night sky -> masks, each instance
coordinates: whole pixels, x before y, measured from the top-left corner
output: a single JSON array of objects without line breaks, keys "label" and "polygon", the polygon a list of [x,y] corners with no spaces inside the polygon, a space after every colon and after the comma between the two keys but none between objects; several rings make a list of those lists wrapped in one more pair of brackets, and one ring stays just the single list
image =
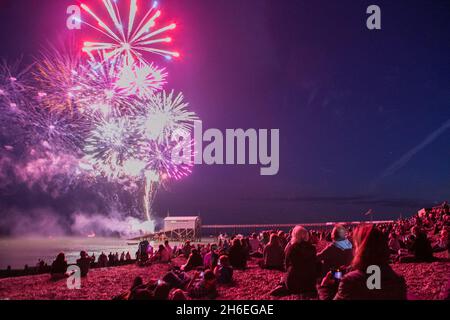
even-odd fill
[{"label": "night sky", "polygon": [[[183,54],[179,60],[157,62],[169,70],[169,88],[183,91],[191,109],[202,119],[204,128],[253,128],[280,129],[280,170],[277,176],[259,176],[259,166],[196,166],[191,176],[170,186],[168,190],[159,193],[156,208],[162,217],[168,211],[173,215],[201,215],[204,223],[259,223],[308,222],[363,219],[363,213],[372,208],[379,219],[396,217],[413,213],[424,206],[431,206],[450,199],[450,1],[436,0],[411,1],[301,0],[182,0],[161,0],[163,19],[173,17],[178,26],[173,35],[174,47]],[[67,31],[65,8],[77,0],[0,0],[0,56],[12,60],[22,55],[26,61],[48,44],[73,39],[77,43],[83,39],[83,31]],[[366,27],[366,8],[372,4],[380,5],[382,14],[382,30],[369,31]],[[27,207],[40,206],[39,197],[33,196],[31,191],[24,191],[19,195],[8,195],[8,206],[18,205],[28,198]],[[65,204],[55,200],[54,209]],[[85,0],[89,4],[97,1]]]}]

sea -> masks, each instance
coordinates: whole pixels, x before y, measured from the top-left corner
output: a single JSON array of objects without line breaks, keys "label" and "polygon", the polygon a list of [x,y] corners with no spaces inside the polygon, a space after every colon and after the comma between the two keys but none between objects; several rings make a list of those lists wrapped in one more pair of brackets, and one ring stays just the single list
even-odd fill
[{"label": "sea", "polygon": [[[22,237],[18,238],[0,238],[0,270],[5,270],[9,265],[13,269],[23,269],[26,264],[29,267],[35,267],[40,259],[50,265],[56,257],[57,253],[64,252],[68,264],[75,263],[80,256],[80,251],[85,250],[91,257],[93,253],[97,259],[103,251],[107,256],[110,252],[115,253],[130,252],[131,257],[134,258],[137,251],[139,241],[116,238],[90,237],[50,237],[46,238],[38,237]],[[212,237],[206,238],[201,239],[201,243],[213,242]],[[180,245],[180,243],[171,241],[171,246]],[[157,243],[150,242],[155,247]]]},{"label": "sea", "polygon": [[47,264],[51,264],[59,252],[64,252],[68,263],[75,263],[80,255],[80,251],[84,250],[90,255],[95,254],[96,258],[103,252],[107,255],[111,252],[125,253],[129,251],[133,258],[138,248],[138,242],[124,239],[95,237],[93,238],[83,237],[41,238],[31,237],[29,238],[4,238],[0,239],[0,269],[3,270],[9,266],[13,269],[23,269],[25,265],[32,267],[37,265],[39,259],[44,260]]}]

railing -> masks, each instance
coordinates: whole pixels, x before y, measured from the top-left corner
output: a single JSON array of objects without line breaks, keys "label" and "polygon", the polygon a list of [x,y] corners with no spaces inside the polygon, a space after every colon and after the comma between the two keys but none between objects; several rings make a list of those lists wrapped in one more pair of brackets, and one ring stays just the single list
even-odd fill
[{"label": "railing", "polygon": [[204,235],[209,234],[209,235],[213,234],[216,235],[220,230],[234,233],[235,234],[239,232],[247,233],[259,231],[264,230],[285,230],[293,228],[297,225],[301,225],[308,228],[330,228],[339,223],[347,226],[358,225],[362,223],[369,223],[380,224],[393,223],[395,220],[383,220],[379,221],[363,221],[341,222],[308,223],[301,223],[279,224],[228,224],[206,225],[201,226],[203,236]]}]

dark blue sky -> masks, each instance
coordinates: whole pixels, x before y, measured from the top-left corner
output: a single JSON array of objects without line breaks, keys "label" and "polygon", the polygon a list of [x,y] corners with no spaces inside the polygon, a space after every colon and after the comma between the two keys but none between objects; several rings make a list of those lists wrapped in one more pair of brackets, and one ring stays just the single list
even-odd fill
[{"label": "dark blue sky", "polygon": [[[162,214],[169,210],[174,215],[200,214],[206,223],[221,223],[300,222],[359,219],[362,213],[372,207],[381,219],[411,213],[423,206],[429,206],[450,198],[450,107],[450,1],[438,0],[409,1],[305,0],[214,0],[162,0],[161,4],[164,16],[173,17],[178,26],[174,36],[174,44],[182,53],[181,60],[168,63],[170,87],[183,91],[190,106],[199,115],[205,128],[280,128],[280,170],[278,175],[271,177],[260,176],[258,166],[196,166],[191,177],[171,185],[170,189],[159,194],[157,208]],[[11,59],[20,55],[31,56],[43,45],[73,36],[78,39],[83,35],[65,30],[65,8],[76,0],[0,0],[0,56]],[[380,5],[382,13],[382,30],[370,31],[366,28],[366,7],[372,4]]]}]

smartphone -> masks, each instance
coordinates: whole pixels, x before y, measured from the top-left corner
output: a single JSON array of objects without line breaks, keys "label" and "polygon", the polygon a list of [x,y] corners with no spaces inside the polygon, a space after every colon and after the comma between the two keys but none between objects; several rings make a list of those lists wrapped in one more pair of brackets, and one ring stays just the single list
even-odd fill
[{"label": "smartphone", "polygon": [[337,269],[332,269],[334,270],[331,270],[333,278],[338,281],[342,279],[343,275],[343,272],[341,270]]}]

